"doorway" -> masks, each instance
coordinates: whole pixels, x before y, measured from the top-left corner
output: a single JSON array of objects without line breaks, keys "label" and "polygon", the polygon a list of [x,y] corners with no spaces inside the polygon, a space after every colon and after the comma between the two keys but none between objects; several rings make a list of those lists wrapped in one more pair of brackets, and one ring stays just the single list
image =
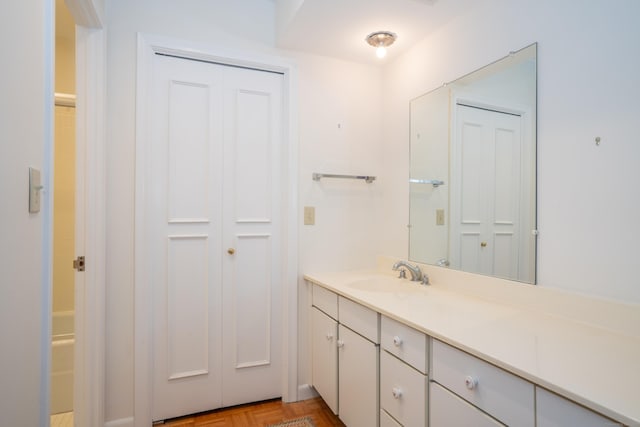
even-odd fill
[{"label": "doorway", "polygon": [[[64,6],[68,6],[70,13],[56,13],[56,29],[66,29],[67,59],[56,64],[60,66],[75,60],[75,65],[69,68],[76,74],[73,82],[67,81],[60,91],[76,94],[75,125],[75,186],[74,190],[75,210],[74,220],[75,226],[75,252],[71,258],[64,261],[63,267],[71,269],[73,259],[79,254],[87,259],[85,272],[74,271],[73,333],[73,421],[75,425],[104,425],[105,382],[104,378],[105,318],[105,186],[104,95],[106,48],[104,32],[94,3],[89,0],[56,0],[56,8],[65,12]],[[71,74],[56,70],[56,84],[62,83],[62,77]],[[56,46],[57,53],[65,52]],[[60,20],[66,16],[66,23]],[[51,398],[50,387],[47,392]],[[51,161],[53,167],[53,155]]]},{"label": "doorway", "polygon": [[52,291],[52,320],[50,409],[51,424],[60,427],[73,427],[75,327],[75,276],[71,261],[75,258],[76,218],[75,194],[76,190],[76,147],[75,136],[76,132],[75,59],[75,23],[64,1],[57,0],[55,6],[56,10],[55,53],[55,79],[54,138],[53,245],[52,262],[53,268]]},{"label": "doorway", "polygon": [[51,394],[51,418],[57,420],[57,425],[68,425],[66,421],[62,424],[61,419],[73,421],[73,393],[75,332],[74,323],[75,301],[75,280],[71,262],[75,253],[75,105],[73,97],[56,94],[55,116],[54,155],[54,207],[53,270],[52,335]]}]

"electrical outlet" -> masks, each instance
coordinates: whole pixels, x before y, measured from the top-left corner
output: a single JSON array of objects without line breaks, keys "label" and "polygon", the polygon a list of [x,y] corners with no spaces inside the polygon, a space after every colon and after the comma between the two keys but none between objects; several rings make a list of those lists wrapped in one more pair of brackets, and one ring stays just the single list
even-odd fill
[{"label": "electrical outlet", "polygon": [[315,225],[315,207],[309,206],[305,206],[304,209],[304,225]]},{"label": "electrical outlet", "polygon": [[445,225],[445,213],[444,209],[436,209],[436,225]]}]

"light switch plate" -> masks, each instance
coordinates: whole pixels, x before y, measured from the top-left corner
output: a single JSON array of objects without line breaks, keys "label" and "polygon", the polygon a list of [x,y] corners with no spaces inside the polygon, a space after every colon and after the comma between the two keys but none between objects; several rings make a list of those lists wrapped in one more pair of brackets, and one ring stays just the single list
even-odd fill
[{"label": "light switch plate", "polygon": [[34,168],[29,167],[29,213],[36,213],[40,211],[40,193],[42,189],[41,180],[41,175],[39,170]]},{"label": "light switch plate", "polygon": [[304,209],[304,225],[315,225],[315,207],[309,206],[305,206]]}]

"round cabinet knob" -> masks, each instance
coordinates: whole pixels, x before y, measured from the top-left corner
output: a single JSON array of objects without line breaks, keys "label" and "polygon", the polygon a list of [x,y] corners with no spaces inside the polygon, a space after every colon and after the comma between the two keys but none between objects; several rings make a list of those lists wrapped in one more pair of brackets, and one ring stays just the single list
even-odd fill
[{"label": "round cabinet knob", "polygon": [[229,253],[227,254],[233,255],[235,253],[235,249],[233,248],[228,248],[227,252]]},{"label": "round cabinet knob", "polygon": [[329,342],[330,341],[333,339],[333,334],[329,333],[326,334],[326,338]]},{"label": "round cabinet knob", "polygon": [[478,379],[472,376],[466,376],[465,380],[465,384],[468,390],[474,390],[478,385]]},{"label": "round cabinet knob", "polygon": [[344,347],[344,341],[342,340],[337,340],[336,344],[338,348],[340,348]]},{"label": "round cabinet knob", "polygon": [[401,346],[402,342],[402,339],[398,336],[394,336],[393,338],[393,342],[396,347],[397,347]]},{"label": "round cabinet knob", "polygon": [[398,387],[394,387],[392,390],[392,394],[395,399],[400,399],[402,395],[402,390]]},{"label": "round cabinet knob", "polygon": [[485,242],[481,242],[480,246],[484,248],[485,247],[487,246],[487,243]]}]

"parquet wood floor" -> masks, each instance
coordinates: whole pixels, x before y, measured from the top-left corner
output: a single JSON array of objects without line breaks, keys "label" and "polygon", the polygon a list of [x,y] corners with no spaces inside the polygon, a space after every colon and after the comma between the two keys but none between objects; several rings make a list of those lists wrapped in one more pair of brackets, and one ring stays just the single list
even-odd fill
[{"label": "parquet wood floor", "polygon": [[307,416],[311,417],[317,427],[346,427],[332,412],[320,397],[298,402],[284,403],[279,399],[227,408],[172,420],[165,422],[164,427],[263,427],[272,424]]}]

